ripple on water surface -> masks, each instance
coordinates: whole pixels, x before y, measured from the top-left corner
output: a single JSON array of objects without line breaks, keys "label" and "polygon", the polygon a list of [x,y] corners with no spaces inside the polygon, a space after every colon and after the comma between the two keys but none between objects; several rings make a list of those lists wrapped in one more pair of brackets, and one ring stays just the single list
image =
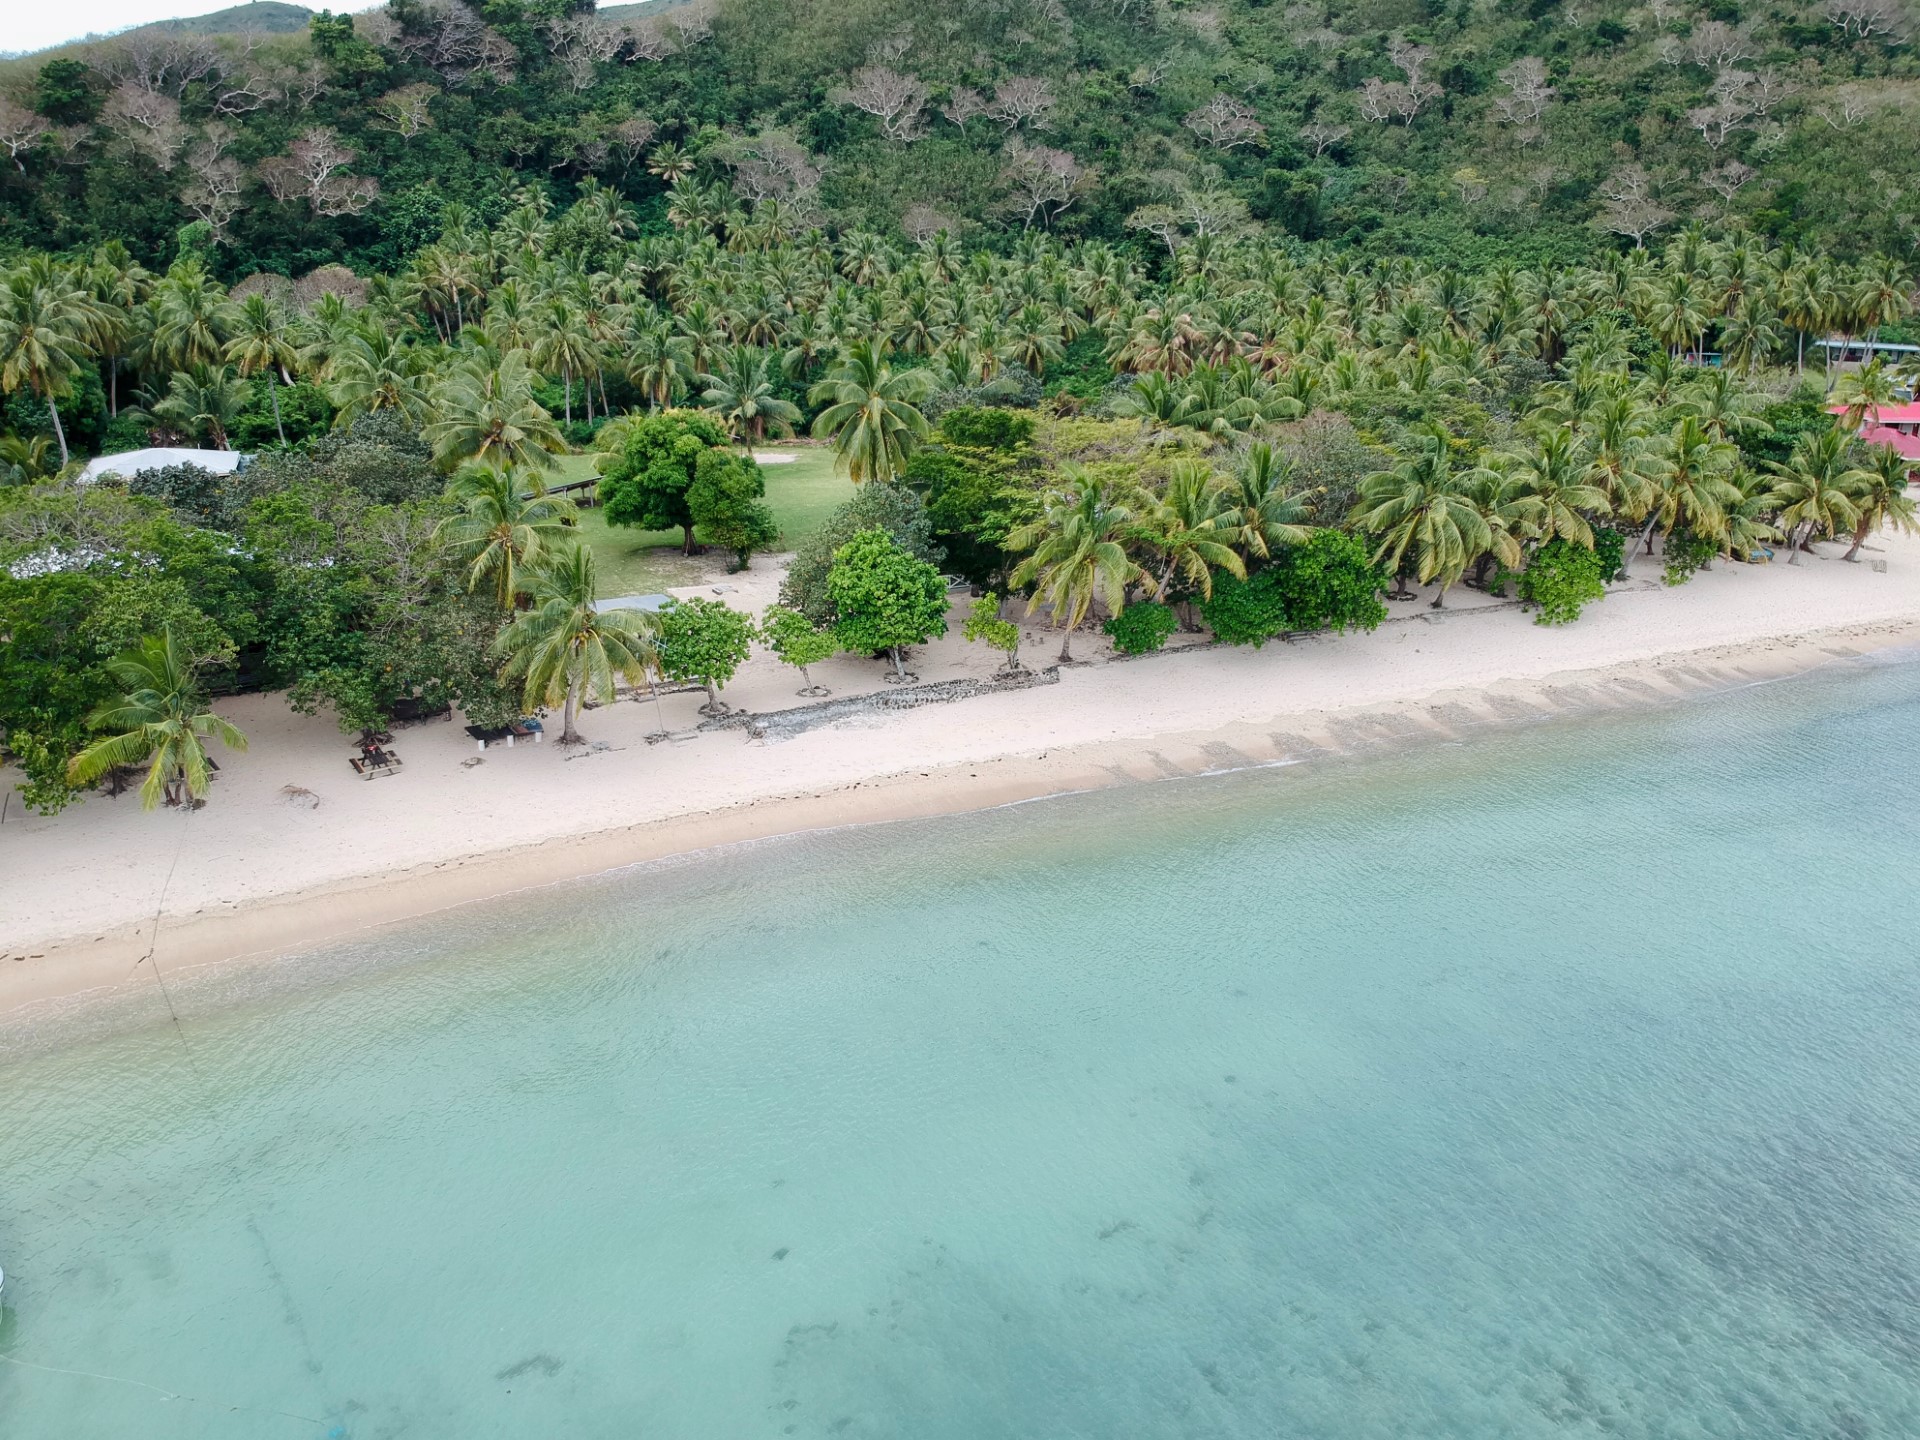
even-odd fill
[{"label": "ripple on water surface", "polygon": [[1912,857],[1920,851],[1920,667],[1858,667],[1653,714],[1564,723],[1391,757],[1135,788],[981,815],[762,844],[479,906],[306,959],[251,998],[187,996],[185,1022],[99,1036],[0,1066],[1,1415],[8,1440],[80,1437],[952,1437],[1893,1437],[1920,1434],[1920,1170]]}]

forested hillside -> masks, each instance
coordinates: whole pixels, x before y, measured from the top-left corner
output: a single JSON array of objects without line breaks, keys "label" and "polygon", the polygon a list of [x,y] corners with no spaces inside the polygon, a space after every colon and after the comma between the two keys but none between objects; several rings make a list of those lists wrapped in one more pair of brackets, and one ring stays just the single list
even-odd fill
[{"label": "forested hillside", "polygon": [[1919,90],[1906,0],[1653,0],[1653,4],[1335,0],[1333,4],[1155,0],[744,0],[616,7],[601,15],[565,0],[404,0],[351,18],[317,14],[305,35],[209,35],[159,28],[0,66],[0,247],[70,250],[117,238],[149,266],[174,259],[182,225],[206,224],[218,274],[303,273],[327,261],[389,271],[438,234],[449,202],[490,224],[528,187],[564,203],[590,179],[637,205],[644,233],[665,231],[671,181],[688,207],[747,210],[785,228],[916,236],[939,228],[1002,251],[1022,229],[1132,243],[1143,260],[1189,237],[1262,226],[1277,234],[1454,263],[1567,260],[1688,220],[1735,217],[1770,239],[1817,244],[1841,257],[1912,252],[1920,222],[1913,168]]}]

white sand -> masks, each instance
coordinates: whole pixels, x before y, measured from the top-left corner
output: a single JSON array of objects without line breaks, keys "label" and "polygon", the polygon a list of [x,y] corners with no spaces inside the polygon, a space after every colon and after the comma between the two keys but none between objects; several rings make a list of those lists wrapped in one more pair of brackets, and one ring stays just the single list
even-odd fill
[{"label": "white sand", "polygon": [[[581,717],[591,749],[525,744],[477,753],[458,723],[435,722],[396,734],[403,774],[363,783],[348,768],[349,743],[330,722],[291,715],[279,697],[249,696],[220,705],[252,738],[247,754],[217,753],[223,768],[203,811],[142,813],[134,797],[91,796],[53,818],[24,815],[16,795],[0,832],[0,1009],[142,977],[150,949],[160,964],[198,963],[307,944],[454,903],[701,846],[828,825],[966,809],[1038,794],[1267,761],[1368,736],[1443,734],[1501,719],[1645,702],[1758,678],[1920,636],[1920,540],[1882,538],[1866,555],[1887,568],[1839,563],[1840,546],[1798,567],[1719,567],[1672,591],[1653,583],[1652,565],[1569,628],[1538,628],[1520,611],[1463,592],[1442,616],[1405,601],[1378,632],[1248,650],[1207,647],[1130,662],[1067,667],[1059,683],[884,716],[864,715],[782,741],[749,741],[739,729],[696,733],[698,694],[619,702]],[[758,713],[799,705],[797,673],[758,653],[724,694],[735,705]],[[958,640],[959,595],[952,635],[912,656],[923,681],[990,675],[1000,657]],[[753,609],[772,599],[779,571],[766,566],[689,590]],[[812,670],[839,695],[882,691],[882,663],[842,656]],[[1027,660],[1046,664],[1058,649],[1057,635],[1030,626]],[[1103,654],[1095,636],[1075,636],[1076,658]],[[649,746],[644,737],[663,726],[677,738]]]}]

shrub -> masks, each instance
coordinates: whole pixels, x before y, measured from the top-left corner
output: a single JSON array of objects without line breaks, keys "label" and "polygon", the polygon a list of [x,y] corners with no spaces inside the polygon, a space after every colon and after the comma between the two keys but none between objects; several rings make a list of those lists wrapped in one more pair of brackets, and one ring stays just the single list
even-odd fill
[{"label": "shrub", "polygon": [[1298,631],[1333,630],[1341,633],[1350,628],[1371,631],[1388,617],[1380,595],[1389,578],[1372,562],[1366,545],[1356,536],[1332,529],[1318,529],[1304,544],[1283,549],[1268,573],[1276,573],[1280,600],[1289,628]]},{"label": "shrub", "polygon": [[1146,601],[1129,605],[1104,623],[1103,630],[1114,642],[1116,649],[1127,655],[1145,654],[1160,650],[1168,637],[1177,627],[1176,615],[1168,605],[1153,601]]},{"label": "shrub", "polygon": [[1534,552],[1516,587],[1522,600],[1537,607],[1536,625],[1569,624],[1578,618],[1585,603],[1604,597],[1603,558],[1593,550],[1557,537]]},{"label": "shrub", "polygon": [[1250,644],[1257,648],[1289,628],[1278,572],[1272,568],[1255,573],[1244,581],[1224,572],[1215,577],[1212,596],[1201,605],[1201,614],[1217,639],[1226,644]]},{"label": "shrub", "polygon": [[950,444],[996,450],[1015,450],[1031,442],[1035,426],[1034,415],[1003,408],[963,406],[945,412],[939,423],[940,438]]},{"label": "shrub", "polygon": [[1697,535],[1681,526],[1669,533],[1664,544],[1664,582],[1669,586],[1676,586],[1686,583],[1698,571],[1706,567],[1718,552],[1717,544],[1708,538]]},{"label": "shrub", "polygon": [[1594,530],[1594,553],[1600,560],[1601,579],[1604,584],[1611,584],[1619,579],[1623,570],[1627,537],[1619,530],[1606,526],[1596,526]]},{"label": "shrub", "polygon": [[944,579],[933,565],[915,557],[880,528],[860,531],[835,553],[826,585],[837,616],[835,634],[841,646],[850,651],[872,653],[884,650],[891,654],[897,676],[904,678],[900,650],[946,632],[947,591]]}]

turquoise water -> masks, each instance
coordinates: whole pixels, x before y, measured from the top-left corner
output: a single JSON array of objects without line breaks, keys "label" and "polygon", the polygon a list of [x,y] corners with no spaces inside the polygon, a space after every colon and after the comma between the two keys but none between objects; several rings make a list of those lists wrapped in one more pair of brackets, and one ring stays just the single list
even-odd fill
[{"label": "turquoise water", "polygon": [[0,1060],[1,1433],[11,1440],[268,1437],[917,1437],[1888,1437],[1920,1434],[1920,901],[1920,665],[1853,667],[1651,714],[1555,724],[1381,757],[1141,787],[963,817],[765,844],[477,907],[307,959],[244,996],[182,989],[180,1030],[161,1022]]}]

